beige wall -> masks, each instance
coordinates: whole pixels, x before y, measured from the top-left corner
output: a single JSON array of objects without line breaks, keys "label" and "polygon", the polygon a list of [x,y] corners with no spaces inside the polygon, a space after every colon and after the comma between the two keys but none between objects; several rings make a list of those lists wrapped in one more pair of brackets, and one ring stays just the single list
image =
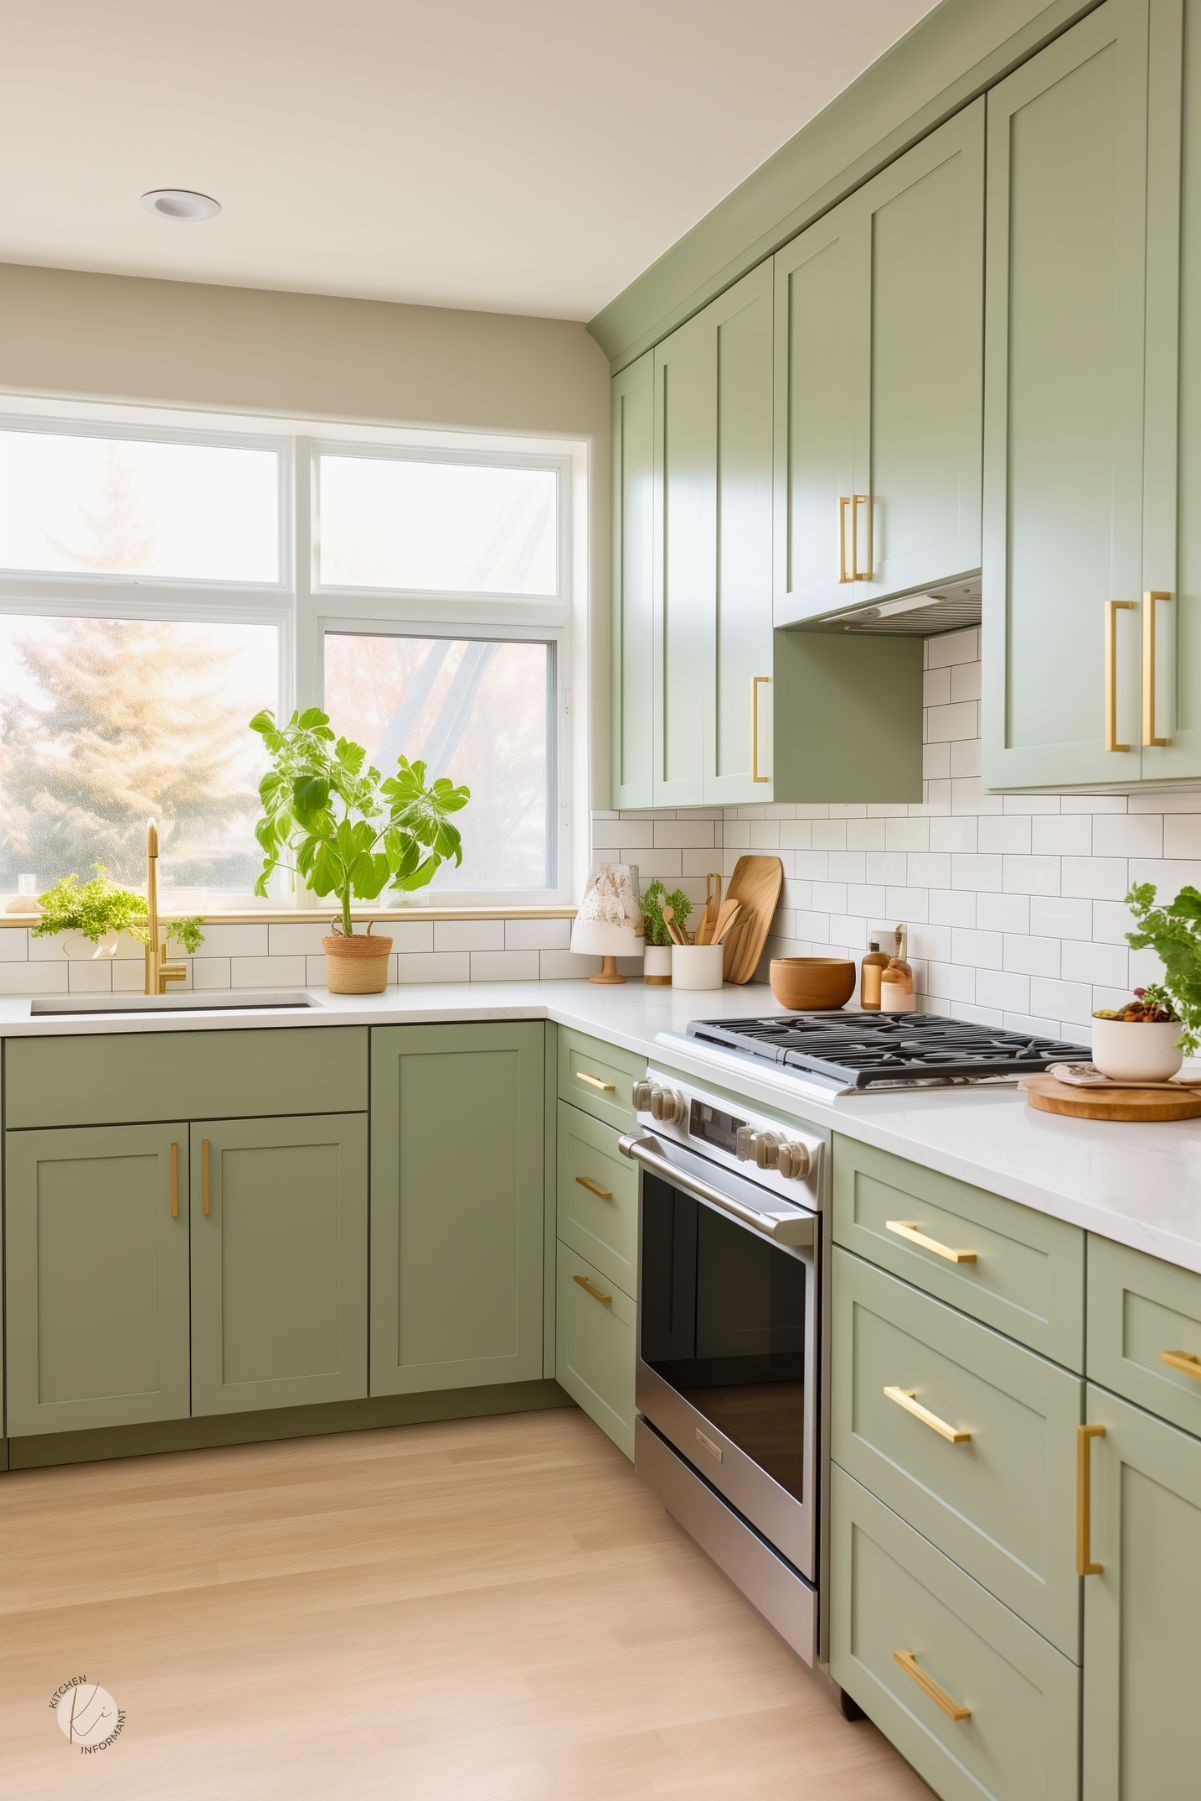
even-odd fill
[{"label": "beige wall", "polygon": [[0,392],[340,420],[568,436],[590,441],[591,620],[595,804],[607,804],[609,384],[607,360],[581,323],[28,267],[0,264]]}]

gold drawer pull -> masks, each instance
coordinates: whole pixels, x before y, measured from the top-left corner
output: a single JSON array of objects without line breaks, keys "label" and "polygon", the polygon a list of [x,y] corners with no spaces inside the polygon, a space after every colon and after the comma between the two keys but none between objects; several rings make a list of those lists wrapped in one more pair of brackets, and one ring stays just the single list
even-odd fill
[{"label": "gold drawer pull", "polygon": [[976,1263],[977,1252],[953,1249],[926,1235],[914,1223],[898,1220],[885,1221],[887,1231],[901,1238],[906,1242],[956,1264]]},{"label": "gold drawer pull", "polygon": [[180,1148],[178,1142],[172,1142],[171,1147],[170,1172],[171,1216],[172,1220],[179,1220],[179,1164]]},{"label": "gold drawer pull", "polygon": [[1127,753],[1132,747],[1128,744],[1117,740],[1117,615],[1119,611],[1135,609],[1135,603],[1121,599],[1112,599],[1105,602],[1104,690],[1105,694],[1104,746],[1106,752]]},{"label": "gold drawer pull", "polygon": [[1169,1367],[1187,1375],[1197,1381],[1201,1382],[1201,1358],[1192,1353],[1184,1351],[1166,1350],[1160,1352],[1160,1361]]},{"label": "gold drawer pull", "polygon": [[954,1721],[961,1722],[971,1718],[971,1709],[956,1702],[926,1673],[917,1664],[915,1654],[909,1650],[893,1650],[894,1659],[930,1698]]},{"label": "gold drawer pull", "polygon": [[202,1171],[202,1213],[207,1218],[211,1212],[211,1149],[210,1142],[206,1137],[202,1142],[201,1149]]},{"label": "gold drawer pull", "polygon": [[1091,1477],[1090,1442],[1092,1438],[1106,1436],[1106,1426],[1094,1424],[1077,1425],[1077,1517],[1076,1521],[1077,1541],[1077,1574],[1082,1577],[1102,1573],[1103,1565],[1091,1560]]},{"label": "gold drawer pull", "polygon": [[582,1071],[576,1071],[576,1079],[604,1093],[615,1093],[615,1084],[607,1082],[593,1074]]},{"label": "gold drawer pull", "polygon": [[920,1404],[915,1397],[915,1391],[894,1386],[885,1386],[883,1393],[889,1399],[948,1442],[954,1444],[968,1443],[973,1436],[970,1431],[953,1427]]},{"label": "gold drawer pull", "polygon": [[577,1176],[575,1180],[577,1184],[596,1197],[605,1201],[613,1200],[613,1193],[601,1187],[588,1176]]},{"label": "gold drawer pull", "polygon": [[601,1289],[585,1276],[577,1274],[571,1279],[597,1301],[604,1305],[608,1306],[612,1304],[613,1296]]}]

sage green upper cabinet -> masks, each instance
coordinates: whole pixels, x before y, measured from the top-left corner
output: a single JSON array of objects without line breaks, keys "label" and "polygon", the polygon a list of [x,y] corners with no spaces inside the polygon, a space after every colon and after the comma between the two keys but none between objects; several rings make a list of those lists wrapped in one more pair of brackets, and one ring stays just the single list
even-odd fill
[{"label": "sage green upper cabinet", "polygon": [[775,383],[775,623],[792,624],[971,572],[980,562],[983,263],[983,101],[952,118],[775,256],[776,312]]},{"label": "sage green upper cabinet", "polygon": [[983,687],[983,777],[986,787],[1048,787],[1139,780],[1139,609],[1141,553],[1145,242],[1147,218],[1147,0],[1107,1],[988,93]]},{"label": "sage green upper cabinet", "polygon": [[758,267],[654,350],[655,545],[653,667],[654,805],[730,804],[771,798],[770,680],[772,673],[772,274],[767,264]]},{"label": "sage green upper cabinet", "polygon": [[379,1028],[372,1033],[371,1172],[371,1393],[412,1393],[541,1378],[543,1368],[544,1026],[536,1021]]},{"label": "sage green upper cabinet", "polygon": [[188,1126],[182,1122],[161,1124],[8,1132],[6,1146],[6,1293],[8,1396],[7,1429],[10,1436],[79,1430],[187,1417],[189,1406]]},{"label": "sage green upper cabinet", "polygon": [[1197,1795],[1201,1760],[1201,1718],[1196,1705],[1197,1649],[1201,1618],[1201,1442],[1090,1385],[1085,1418],[1105,1428],[1105,1436],[1091,1441],[1091,1559],[1102,1568],[1084,1579],[1084,1680],[1083,1795],[1090,1801],[1174,1801]]},{"label": "sage green upper cabinet", "polygon": [[613,594],[611,657],[613,778],[612,805],[617,808],[651,807],[653,800],[653,556],[653,404],[654,382],[653,357],[649,351],[614,378],[612,385],[612,572]]},{"label": "sage green upper cabinet", "polygon": [[368,1198],[366,1115],[343,1115],[192,1123],[191,1132],[191,1273],[192,1413],[207,1415],[361,1398],[367,1394]]}]

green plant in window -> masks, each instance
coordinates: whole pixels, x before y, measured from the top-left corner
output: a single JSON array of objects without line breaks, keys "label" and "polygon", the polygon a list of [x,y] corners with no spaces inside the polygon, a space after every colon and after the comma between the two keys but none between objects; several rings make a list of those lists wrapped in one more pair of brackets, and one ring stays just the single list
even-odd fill
[{"label": "green plant in window", "polygon": [[[95,864],[96,875],[82,885],[75,874],[63,877],[39,897],[40,916],[30,931],[35,938],[75,931],[97,945],[109,933],[125,933],[145,945],[149,940],[146,919],[146,897],[111,882],[102,863]],[[163,922],[169,935],[190,955],[205,941],[199,917]]]},{"label": "green plant in window", "polygon": [[[264,860],[254,891],[265,899],[270,878],[277,866],[291,868],[314,894],[338,899],[341,931],[353,935],[351,900],[376,900],[386,887],[405,893],[427,885],[442,862],[462,863],[461,835],[450,819],[470,801],[470,790],[443,777],[427,783],[426,764],[399,757],[395,773],[387,778],[368,763],[364,747],[334,733],[326,714],[316,707],[293,713],[288,723],[278,725],[269,709],[256,715],[249,727],[261,735],[273,765],[258,787],[264,815],[254,829]],[[283,864],[283,850],[290,850],[295,863]]]},{"label": "green plant in window", "polygon": [[673,922],[682,930],[687,919],[693,910],[691,902],[680,888],[668,893],[662,880],[654,880],[640,897],[639,907],[644,921],[646,943],[665,947],[673,942],[663,915],[663,907],[668,904],[673,910]]}]

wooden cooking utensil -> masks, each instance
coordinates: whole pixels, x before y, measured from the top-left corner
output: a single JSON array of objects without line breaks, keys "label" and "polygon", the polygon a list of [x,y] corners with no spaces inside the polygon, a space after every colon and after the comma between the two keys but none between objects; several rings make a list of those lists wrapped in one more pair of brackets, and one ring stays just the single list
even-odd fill
[{"label": "wooden cooking utensil", "polygon": [[726,901],[737,900],[740,905],[740,914],[725,941],[724,977],[728,983],[743,984],[752,979],[760,962],[778,902],[783,880],[783,869],[779,858],[766,856],[744,856],[739,859],[726,889]]},{"label": "wooden cooking utensil", "polygon": [[712,931],[711,942],[716,944],[723,943],[728,933],[740,918],[742,911],[741,902],[728,898],[719,911],[715,925]]},{"label": "wooden cooking utensil", "polygon": [[1037,1110],[1069,1117],[1127,1122],[1156,1122],[1201,1117],[1201,1096],[1193,1090],[1172,1094],[1161,1088],[1124,1088],[1109,1090],[1070,1086],[1048,1075],[1026,1077],[1022,1082],[1028,1104]]},{"label": "wooden cooking utensil", "polygon": [[675,916],[673,907],[669,904],[665,904],[662,909],[662,916],[670,936],[676,944],[683,945],[687,942],[681,930],[674,924]]},{"label": "wooden cooking utensil", "polygon": [[696,932],[695,940],[696,944],[707,944],[713,941],[714,929],[721,904],[722,886],[722,878],[719,872],[712,872],[706,876],[706,899],[704,911]]}]

